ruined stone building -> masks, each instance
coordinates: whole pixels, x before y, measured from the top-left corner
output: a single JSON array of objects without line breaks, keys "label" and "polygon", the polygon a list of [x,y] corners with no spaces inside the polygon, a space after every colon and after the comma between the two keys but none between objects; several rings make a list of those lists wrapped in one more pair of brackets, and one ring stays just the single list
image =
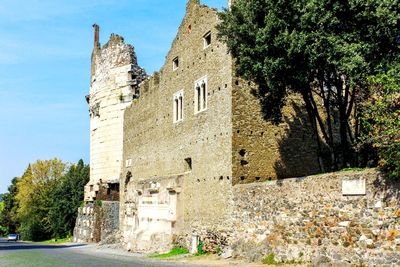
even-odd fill
[{"label": "ruined stone building", "polygon": [[[154,250],[167,249],[173,241],[189,247],[193,242],[193,250],[203,234],[210,233],[227,237],[232,228],[231,214],[235,206],[232,194],[233,187],[238,184],[267,181],[279,178],[301,176],[319,171],[316,153],[316,144],[297,96],[291,97],[284,108],[284,122],[279,125],[274,125],[264,119],[262,108],[251,84],[236,77],[232,58],[225,45],[217,39],[218,11],[201,4],[198,0],[189,0],[186,13],[161,70],[148,77],[143,69],[138,66],[133,47],[124,43],[123,38],[113,34],[107,44],[101,47],[99,43],[99,28],[94,24],[95,36],[93,53],[90,94],[87,98],[90,107],[91,159],[90,181],[85,189],[85,201],[89,203],[99,200],[118,200],[109,198],[116,189],[119,193],[119,232],[127,250]],[[83,212],[89,215],[94,212],[89,208]],[[87,221],[86,226],[94,226]]]},{"label": "ruined stone building", "polygon": [[[124,43],[123,37],[113,34],[103,47],[99,42],[99,27],[94,25],[95,34],[92,61],[90,93],[87,97],[90,111],[90,180],[85,189],[85,206],[79,209],[73,240],[80,242],[122,243],[127,250],[148,252],[167,251],[173,246],[184,246],[195,252],[201,243],[207,251],[233,251],[234,255],[254,260],[260,260],[271,253],[279,260],[311,261],[318,256],[349,263],[373,265],[384,263],[393,266],[400,264],[400,184],[385,182],[375,170],[346,174],[331,174],[309,177],[302,176],[319,172],[316,141],[310,129],[304,107],[297,95],[289,96],[283,109],[283,122],[277,125],[264,120],[263,108],[252,84],[235,76],[234,62],[225,45],[217,39],[218,10],[203,5],[197,0],[188,0],[186,13],[162,68],[150,76],[138,65],[133,46]],[[278,178],[299,177],[291,179]]]},{"label": "ruined stone building", "polygon": [[[387,182],[376,171],[341,173],[307,177],[302,176],[318,172],[317,145],[309,126],[299,96],[291,95],[283,109],[283,122],[276,126],[265,120],[262,107],[252,84],[235,76],[234,62],[225,45],[217,39],[218,11],[203,5],[197,0],[188,0],[186,13],[162,68],[150,76],[138,65],[133,46],[124,43],[123,37],[113,34],[103,47],[99,42],[99,27],[94,25],[94,45],[92,59],[90,94],[86,97],[90,112],[90,180],[85,189],[85,206],[79,209],[73,240],[81,242],[121,243],[128,251],[165,252],[173,246],[184,246],[195,252],[201,243],[206,251],[230,251],[235,256],[259,261],[267,255],[275,255],[276,259],[309,262],[320,256],[342,263],[396,266],[400,265],[400,184]],[[297,177],[292,179],[278,178]]]}]

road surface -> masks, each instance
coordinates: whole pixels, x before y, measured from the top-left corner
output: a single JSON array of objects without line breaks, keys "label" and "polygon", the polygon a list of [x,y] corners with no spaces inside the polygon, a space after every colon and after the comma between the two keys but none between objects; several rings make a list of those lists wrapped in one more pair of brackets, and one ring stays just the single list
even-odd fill
[{"label": "road surface", "polygon": [[163,267],[198,267],[201,265],[194,265],[164,261],[154,260],[143,257],[139,257],[125,252],[109,249],[99,248],[95,245],[79,244],[53,245],[40,244],[20,241],[16,242],[8,242],[4,239],[0,239],[0,267],[4,266],[23,267],[27,266],[42,267],[64,267],[76,267],[113,267],[124,266]]}]

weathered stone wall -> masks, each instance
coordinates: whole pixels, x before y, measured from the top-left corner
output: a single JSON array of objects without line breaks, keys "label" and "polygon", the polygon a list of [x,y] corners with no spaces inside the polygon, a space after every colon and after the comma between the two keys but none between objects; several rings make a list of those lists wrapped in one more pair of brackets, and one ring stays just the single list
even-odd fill
[{"label": "weathered stone wall", "polygon": [[74,242],[85,243],[95,243],[100,242],[110,244],[120,242],[119,227],[119,201],[102,201],[97,204],[89,203],[84,206],[79,208],[73,235]]},{"label": "weathered stone wall", "polygon": [[[307,177],[241,185],[234,186],[234,201],[236,206],[233,211],[233,216],[235,232],[231,239],[235,255],[253,260],[259,260],[269,253],[274,253],[277,260],[289,260],[312,261],[316,259],[333,262],[334,266],[340,263],[365,264],[369,266],[384,265],[399,266],[400,260],[400,183],[391,183],[386,181],[374,170],[357,172],[346,172]],[[349,180],[365,181],[366,194],[357,196],[344,196],[342,192],[342,182]]]},{"label": "weathered stone wall", "polygon": [[78,214],[75,225],[74,229],[73,238],[74,242],[80,242],[87,243],[96,242],[95,237],[95,224],[97,217],[94,204],[88,204],[83,207],[78,208]]},{"label": "weathered stone wall", "polygon": [[123,123],[123,113],[127,105],[130,104],[137,90],[137,84],[141,82],[146,76],[145,71],[137,65],[137,61],[134,49],[131,45],[125,44],[122,37],[112,34],[107,44],[100,48],[100,44],[95,44],[92,57],[92,70],[90,94],[87,98],[89,103],[90,115],[90,180],[85,189],[85,201],[92,201],[96,198],[96,194],[99,190],[99,184],[106,184],[109,182],[118,182],[122,165]]},{"label": "weathered stone wall", "polygon": [[120,243],[119,224],[119,201],[102,201],[101,212],[102,212],[101,225],[101,243],[109,244]]},{"label": "weathered stone wall", "polygon": [[[124,130],[124,152],[123,159],[126,164],[121,172],[121,211],[128,200],[123,188],[129,171],[132,175],[131,181],[146,180],[150,182],[159,178],[183,176],[181,197],[182,210],[180,219],[173,225],[173,232],[180,233],[179,237],[189,244],[193,234],[204,229],[221,227],[228,218],[231,196],[232,161],[231,150],[232,146],[231,99],[231,59],[225,46],[217,41],[215,26],[218,21],[217,11],[201,5],[196,1],[189,1],[186,15],[179,29],[165,63],[160,71],[140,85],[141,96],[125,111]],[[207,77],[207,109],[199,113],[195,113],[195,82],[203,77]],[[173,94],[183,89],[183,121],[173,123]],[[211,44],[205,48],[203,36],[211,30]],[[179,57],[179,68],[173,70],[173,59]],[[121,230],[128,225],[121,212]]]},{"label": "weathered stone wall", "polygon": [[232,99],[232,114],[233,118],[232,135],[233,184],[244,183],[250,183],[256,181],[263,181],[314,174],[320,172],[320,167],[318,163],[318,152],[317,142],[312,130],[306,110],[300,95],[293,94],[288,97],[282,111],[282,122],[275,124],[265,119],[263,108],[262,98],[256,96],[257,87],[237,78],[233,84]]},{"label": "weathered stone wall", "polygon": [[183,174],[179,176],[138,181],[130,181],[125,185],[126,193],[123,215],[124,225],[122,229],[124,246],[129,250],[136,251],[169,251],[173,242],[173,238],[176,233],[176,225],[178,220],[182,218],[182,203],[181,199],[182,183],[184,178]]}]

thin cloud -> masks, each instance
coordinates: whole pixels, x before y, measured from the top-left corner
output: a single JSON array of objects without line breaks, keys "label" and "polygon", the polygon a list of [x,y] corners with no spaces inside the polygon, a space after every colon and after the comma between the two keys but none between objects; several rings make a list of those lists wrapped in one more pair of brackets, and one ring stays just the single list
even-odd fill
[{"label": "thin cloud", "polygon": [[114,5],[122,5],[128,1],[119,1],[117,2],[109,0],[86,1],[76,0],[63,1],[45,0],[3,0],[0,6],[0,14],[1,20],[7,20],[11,22],[22,22],[43,21],[64,16],[68,16],[76,14],[83,14],[87,9],[91,9],[102,6]]}]

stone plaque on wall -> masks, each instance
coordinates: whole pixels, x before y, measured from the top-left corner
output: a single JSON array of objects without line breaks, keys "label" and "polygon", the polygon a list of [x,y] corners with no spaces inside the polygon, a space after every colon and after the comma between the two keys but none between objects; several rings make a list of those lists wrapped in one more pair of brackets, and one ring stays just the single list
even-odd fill
[{"label": "stone plaque on wall", "polygon": [[342,180],[342,194],[345,196],[349,196],[366,195],[366,182],[364,178],[359,178],[361,179],[349,180]]}]

